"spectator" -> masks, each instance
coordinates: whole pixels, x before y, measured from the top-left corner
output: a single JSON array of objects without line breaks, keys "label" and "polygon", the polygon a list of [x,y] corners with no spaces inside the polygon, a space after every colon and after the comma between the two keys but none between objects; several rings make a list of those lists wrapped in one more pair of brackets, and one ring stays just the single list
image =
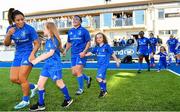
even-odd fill
[{"label": "spectator", "polygon": [[162,43],[162,40],[159,36],[158,34],[157,36],[157,40],[160,47]]},{"label": "spectator", "polygon": [[132,38],[134,37],[130,37],[127,41],[126,45],[129,46],[135,43],[134,39]]}]

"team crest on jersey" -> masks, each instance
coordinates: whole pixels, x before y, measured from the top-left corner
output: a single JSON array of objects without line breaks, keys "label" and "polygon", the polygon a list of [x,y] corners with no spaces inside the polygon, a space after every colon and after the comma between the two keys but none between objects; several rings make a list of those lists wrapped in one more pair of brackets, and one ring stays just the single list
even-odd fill
[{"label": "team crest on jersey", "polygon": [[26,32],[24,31],[22,31],[21,36],[24,37],[26,36]]},{"label": "team crest on jersey", "polygon": [[70,32],[70,35],[74,34],[72,33],[74,32]]},{"label": "team crest on jersey", "polygon": [[53,80],[56,80],[57,78],[57,76],[55,74],[53,77]]},{"label": "team crest on jersey", "polygon": [[82,34],[81,30],[78,30],[78,35],[82,35]]},{"label": "team crest on jersey", "polygon": [[102,49],[102,52],[105,52],[105,49]]},{"label": "team crest on jersey", "polygon": [[15,38],[18,40],[21,38],[19,36]]}]

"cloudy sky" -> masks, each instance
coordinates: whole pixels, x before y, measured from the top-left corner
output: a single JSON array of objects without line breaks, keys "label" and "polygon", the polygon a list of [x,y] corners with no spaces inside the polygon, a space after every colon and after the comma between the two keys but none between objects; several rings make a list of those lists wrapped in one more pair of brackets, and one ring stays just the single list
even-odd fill
[{"label": "cloudy sky", "polygon": [[[7,10],[12,7],[16,8],[16,9],[20,10],[25,13],[40,11],[45,10],[49,10],[60,9],[76,7],[89,6],[101,4],[103,4],[105,3],[104,0],[0,0],[0,11],[3,11]],[[139,1],[143,1],[141,0],[111,0],[111,3],[117,3],[122,2],[126,1],[124,2]]]}]

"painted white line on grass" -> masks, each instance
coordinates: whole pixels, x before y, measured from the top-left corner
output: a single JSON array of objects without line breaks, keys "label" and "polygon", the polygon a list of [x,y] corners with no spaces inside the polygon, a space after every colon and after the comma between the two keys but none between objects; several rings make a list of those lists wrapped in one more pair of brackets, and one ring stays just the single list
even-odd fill
[{"label": "painted white line on grass", "polygon": [[180,74],[173,71],[169,69],[166,70],[178,76],[180,76]]}]

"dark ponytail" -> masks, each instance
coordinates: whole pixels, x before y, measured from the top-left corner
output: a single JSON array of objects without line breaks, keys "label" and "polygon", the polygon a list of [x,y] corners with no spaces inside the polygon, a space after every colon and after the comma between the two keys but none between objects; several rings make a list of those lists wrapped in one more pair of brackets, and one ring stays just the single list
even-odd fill
[{"label": "dark ponytail", "polygon": [[24,14],[18,10],[13,9],[15,8],[10,8],[8,12],[8,20],[10,25],[13,25],[14,20],[16,15],[22,15],[24,18]]}]

